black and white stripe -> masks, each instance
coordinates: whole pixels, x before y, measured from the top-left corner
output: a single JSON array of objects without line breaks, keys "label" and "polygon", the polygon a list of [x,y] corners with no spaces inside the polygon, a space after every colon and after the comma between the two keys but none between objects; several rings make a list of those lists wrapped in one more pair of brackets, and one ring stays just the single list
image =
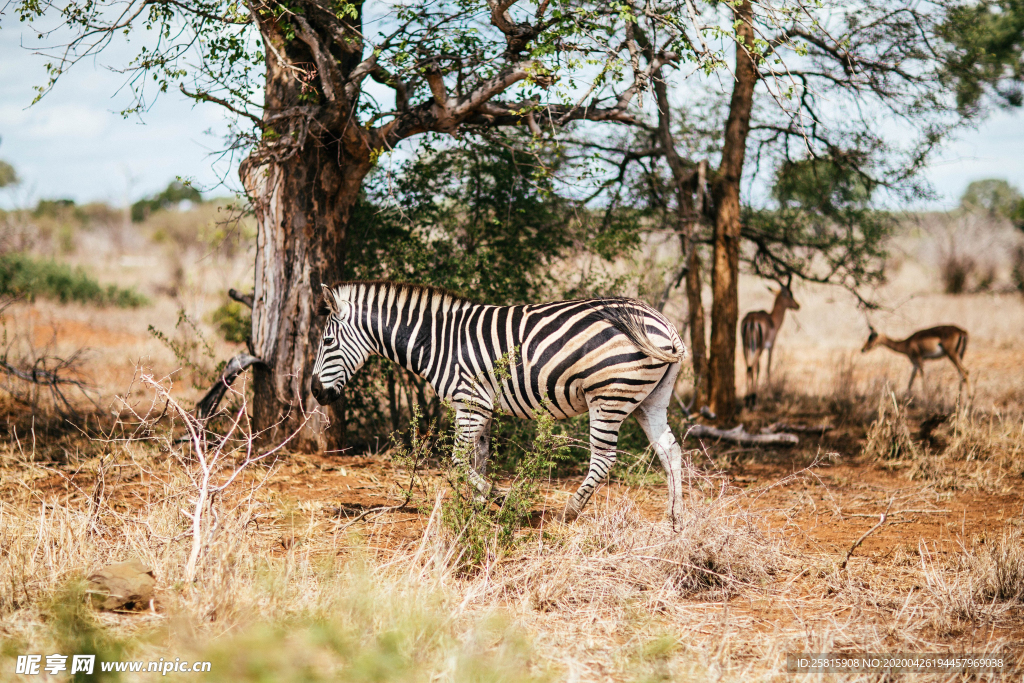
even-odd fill
[{"label": "black and white stripe", "polygon": [[567,519],[577,516],[614,463],[620,425],[631,414],[635,414],[667,471],[669,486],[669,513],[674,522],[681,503],[681,450],[667,424],[667,411],[680,364],[688,354],[674,327],[662,314],[644,303],[629,299],[591,299],[518,306],[479,305],[435,288],[386,282],[349,282],[326,289],[321,313],[328,316],[312,375],[312,393],[321,404],[330,403],[371,354],[385,356],[428,381],[440,397],[450,400],[456,412],[458,441],[473,453],[473,481],[483,490],[492,415],[497,410],[530,419],[541,410],[561,419],[589,412],[591,459],[588,475],[565,509]]}]

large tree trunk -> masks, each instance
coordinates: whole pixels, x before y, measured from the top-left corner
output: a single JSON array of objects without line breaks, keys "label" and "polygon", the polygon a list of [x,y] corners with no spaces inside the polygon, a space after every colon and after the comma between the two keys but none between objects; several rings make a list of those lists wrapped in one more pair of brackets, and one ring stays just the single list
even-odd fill
[{"label": "large tree trunk", "polygon": [[743,0],[734,10],[737,26],[735,80],[725,132],[722,160],[713,190],[715,216],[713,269],[712,280],[713,291],[710,378],[711,408],[723,423],[731,422],[736,412],[735,357],[738,316],[738,289],[740,238],[740,187],[757,73],[753,59],[745,46],[753,45],[752,11],[749,0]]},{"label": "large tree trunk", "polygon": [[[320,449],[336,450],[344,446],[344,416],[334,405],[329,413],[318,406],[309,394],[310,370],[323,323],[314,316],[322,284],[331,284],[345,277],[345,249],[348,221],[369,166],[366,160],[349,160],[337,150],[309,138],[307,146],[290,159],[259,165],[248,159],[241,174],[254,205],[257,222],[257,245],[252,334],[253,350],[266,364],[257,368],[254,377],[253,425],[267,441],[278,442],[299,431],[294,446],[303,450]],[[334,425],[324,432],[326,417]]]},{"label": "large tree trunk", "polygon": [[[240,175],[253,204],[257,225],[257,244],[252,329],[253,352],[265,362],[254,373],[253,425],[264,443],[277,443],[296,434],[289,447],[305,450],[336,450],[344,446],[344,408],[326,411],[315,403],[309,392],[312,362],[323,323],[314,316],[323,284],[330,284],[344,278],[348,221],[359,196],[363,180],[371,168],[369,150],[355,150],[317,124],[315,117],[324,110],[316,106],[302,105],[301,83],[274,59],[267,59],[264,144],[240,166]],[[333,427],[324,431],[328,420]]]}]

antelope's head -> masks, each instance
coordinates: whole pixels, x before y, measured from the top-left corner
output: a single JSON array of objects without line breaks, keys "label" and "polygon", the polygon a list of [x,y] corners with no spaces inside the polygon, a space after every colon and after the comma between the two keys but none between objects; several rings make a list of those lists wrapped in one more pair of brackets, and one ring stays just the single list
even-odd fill
[{"label": "antelope's head", "polygon": [[784,309],[799,310],[800,306],[793,296],[790,288],[792,283],[792,273],[789,273],[785,283],[780,279],[776,279],[779,285],[779,289],[773,289],[769,287],[769,291],[776,296],[775,306],[780,306]]},{"label": "antelope's head", "polygon": [[799,310],[801,305],[794,299],[789,286],[782,286],[777,295],[780,297],[785,308],[793,310]]},{"label": "antelope's head", "polygon": [[785,309],[796,310],[800,310],[800,305],[794,298],[788,285],[784,285],[780,283],[779,289],[768,288],[770,292],[776,296],[775,306],[781,306]]}]

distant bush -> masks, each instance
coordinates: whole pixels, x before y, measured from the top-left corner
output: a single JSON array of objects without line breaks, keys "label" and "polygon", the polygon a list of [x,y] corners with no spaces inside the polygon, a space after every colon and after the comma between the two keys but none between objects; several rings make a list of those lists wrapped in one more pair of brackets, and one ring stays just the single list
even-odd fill
[{"label": "distant bush", "polygon": [[166,209],[179,204],[184,201],[195,203],[202,203],[201,193],[191,186],[176,179],[170,183],[165,190],[157,194],[134,203],[131,207],[131,221],[136,222],[142,222],[153,213],[159,210]]},{"label": "distant bush", "polygon": [[0,161],[0,188],[11,186],[18,184],[19,180],[14,168],[9,164],[1,160]]},{"label": "distant bush", "polygon": [[72,301],[97,304],[102,306],[111,305],[123,308],[138,307],[148,303],[147,299],[133,289],[123,289],[113,285],[103,286],[90,277],[81,269],[50,260],[37,260],[25,254],[10,253],[0,255],[0,295],[26,296],[32,299],[38,296],[59,299],[63,304]]},{"label": "distant bush", "polygon": [[77,219],[81,219],[77,214],[77,208],[73,199],[40,199],[32,213],[34,218],[48,217],[62,219],[66,219],[72,216]]},{"label": "distant bush", "polygon": [[940,272],[945,292],[949,294],[962,294],[968,289],[968,281],[978,266],[973,258],[955,253],[950,253],[943,256],[940,266]]}]

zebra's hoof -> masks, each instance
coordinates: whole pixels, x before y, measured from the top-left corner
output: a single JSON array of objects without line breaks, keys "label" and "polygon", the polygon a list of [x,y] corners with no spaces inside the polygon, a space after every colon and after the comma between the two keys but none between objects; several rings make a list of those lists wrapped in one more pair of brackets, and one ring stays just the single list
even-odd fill
[{"label": "zebra's hoof", "polygon": [[574,522],[578,517],[581,512],[570,505],[567,506],[559,516],[559,521],[564,524],[568,524]]}]

